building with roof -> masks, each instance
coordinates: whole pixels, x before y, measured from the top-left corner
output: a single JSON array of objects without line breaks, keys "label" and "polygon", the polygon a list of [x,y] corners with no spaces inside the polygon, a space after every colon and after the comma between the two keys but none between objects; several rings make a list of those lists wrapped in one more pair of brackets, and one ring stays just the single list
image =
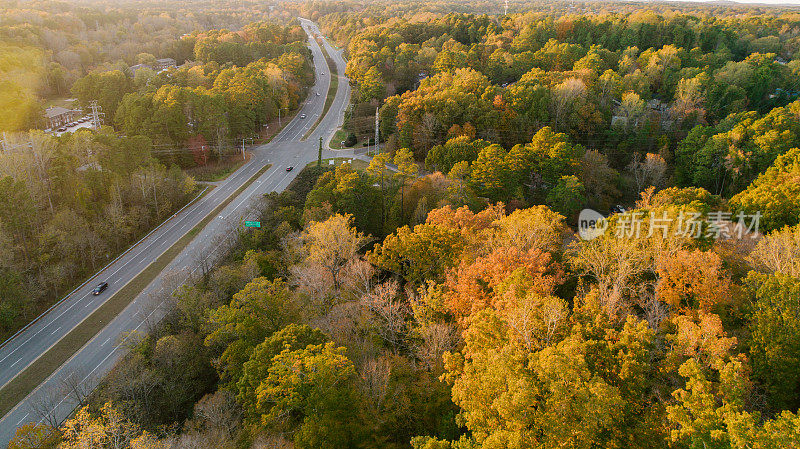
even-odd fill
[{"label": "building with roof", "polygon": [[176,67],[176,60],[172,58],[164,58],[160,59],[157,59],[155,65],[154,70],[159,71],[164,70],[170,68]]},{"label": "building with roof", "polygon": [[176,60],[172,58],[162,58],[157,60],[153,65],[147,64],[137,64],[130,67],[132,74],[135,75],[136,71],[143,68],[148,68],[153,70],[157,72],[171,68],[176,67]]},{"label": "building with roof", "polygon": [[80,109],[69,109],[58,106],[45,109],[45,118],[49,129],[56,129],[73,122],[80,118],[83,114]]}]

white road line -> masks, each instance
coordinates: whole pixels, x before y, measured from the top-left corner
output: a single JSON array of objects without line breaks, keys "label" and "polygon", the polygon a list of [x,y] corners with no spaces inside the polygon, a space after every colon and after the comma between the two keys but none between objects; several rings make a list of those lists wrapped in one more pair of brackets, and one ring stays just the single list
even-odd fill
[{"label": "white road line", "polygon": [[[151,248],[153,244],[159,240],[161,236],[165,236],[169,235],[169,231],[184,219],[186,214],[165,228],[160,227],[168,222],[164,222],[154,229],[134,245],[137,246],[151,235],[159,231],[164,233],[160,236],[156,235],[153,240],[143,247],[139,247],[138,254],[130,253],[130,259],[119,267],[107,277],[112,277],[131,262],[135,260],[134,258]],[[90,295],[87,293],[68,306],[60,314],[44,324],[44,326],[31,336],[12,350],[12,351],[0,360],[0,364],[7,358],[23,347],[40,333],[68,312],[83,299]],[[203,198],[199,202],[189,203],[166,220],[170,220],[179,214],[183,210],[191,204],[193,204],[197,207],[203,200],[209,198],[214,192]],[[98,273],[86,282],[100,275]],[[16,373],[9,381],[20,374]],[[37,359],[44,353],[37,355]],[[120,257],[127,256],[124,253]]]},{"label": "white road line", "polygon": [[22,423],[22,422],[26,420],[29,415],[29,413],[27,413],[16,423],[17,427],[19,427]]},{"label": "white road line", "polygon": [[62,326],[60,326],[54,330],[51,334],[51,335],[54,334],[60,330]]},{"label": "white road line", "polygon": [[[295,134],[295,138],[302,131],[310,127],[306,124],[304,127],[304,122],[300,122],[296,120],[292,120],[287,126],[278,136],[285,137],[289,137],[292,133],[292,129],[297,129],[298,125],[302,128]],[[231,177],[224,183],[217,190],[219,194],[223,194],[227,193],[229,195],[230,190],[229,188],[233,181],[233,178],[239,179],[240,175],[235,176],[235,177]],[[110,356],[114,354],[117,349],[119,349],[119,346],[117,346],[105,356],[101,362],[85,377],[83,381],[84,381],[103,365]],[[235,207],[234,206],[234,211],[240,206],[247,200],[251,198],[259,189],[255,187],[249,192],[245,194],[245,198],[237,203],[239,204]],[[289,173],[287,172],[278,182],[273,184],[276,189],[281,187],[290,176],[296,175],[296,173]],[[156,237],[153,242],[150,242],[145,249],[143,247],[139,253],[140,254],[148,249],[162,237],[167,237],[167,231],[161,236]],[[134,331],[138,330],[147,320],[151,316],[157,311],[153,310],[148,316],[148,317],[141,321],[134,329]],[[197,209],[190,210],[190,212],[179,220],[176,220],[176,222],[182,221],[193,214],[194,211],[202,210],[198,207]],[[263,181],[265,185],[270,178],[278,171],[274,170],[274,171],[267,176]],[[56,406],[53,410],[59,408],[63,402],[69,398],[65,397]],[[127,262],[117,269],[117,271],[121,270],[124,266],[133,261],[133,258]],[[215,192],[212,192],[212,194],[205,197],[206,200],[211,201],[208,199],[212,196],[216,197],[219,195],[214,195]],[[251,172],[257,168],[255,162],[248,168],[252,168]],[[123,327],[127,327],[127,325],[133,320],[129,318]],[[44,328],[40,329],[36,334],[54,322],[47,323],[47,324]],[[179,223],[175,223],[168,227],[171,229],[173,228]],[[102,344],[105,345],[110,341],[111,337],[110,337]],[[314,40],[314,45],[319,52],[319,47]],[[194,204],[206,203],[201,200]],[[210,229],[214,230],[217,226],[212,225]],[[27,415],[20,420],[20,423],[29,415],[25,414]],[[325,44],[326,48],[330,46],[328,44],[326,40]],[[85,307],[91,306],[91,303],[87,303]],[[261,180],[257,180],[259,184],[263,184]],[[61,329],[61,325],[59,327],[54,333]],[[76,304],[71,304],[70,308],[74,306]],[[223,215],[219,217],[224,219]],[[244,169],[241,174],[245,173]],[[188,268],[187,264],[184,269]]]},{"label": "white road line", "polygon": [[[234,211],[238,209],[242,204],[243,203],[251,198],[253,194],[258,190],[254,188],[250,194],[245,196],[233,209]],[[264,182],[267,182],[274,174],[278,172],[277,167],[275,167],[276,169],[271,172],[264,180]]]}]

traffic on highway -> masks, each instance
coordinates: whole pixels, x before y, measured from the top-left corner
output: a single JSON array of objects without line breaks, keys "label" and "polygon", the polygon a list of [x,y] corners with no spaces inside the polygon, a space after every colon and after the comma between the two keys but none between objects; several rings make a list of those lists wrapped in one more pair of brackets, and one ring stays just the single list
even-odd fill
[{"label": "traffic on highway", "polygon": [[[164,310],[154,303],[166,289],[176,288],[166,282],[167,274],[186,280],[197,267],[200,258],[215,258],[215,247],[245,220],[253,203],[265,193],[284,190],[299,172],[295,167],[302,167],[317,159],[319,138],[327,142],[342,120],[350,95],[348,81],[340,80],[336,95],[328,112],[309,134],[322,113],[326,97],[319,92],[327,92],[331,84],[331,77],[324,68],[327,64],[321,49],[315,39],[307,39],[318,75],[315,84],[295,117],[269,143],[253,149],[250,160],[195,201],[180,210],[97,274],[0,347],[0,389],[9,386],[19,378],[30,374],[39,359],[50,357],[52,348],[147,268],[221,204],[228,203],[127,307],[109,321],[101,330],[31,392],[25,396],[0,421],[0,446],[7,444],[17,427],[28,422],[40,422],[44,419],[39,406],[63,377],[78,372],[87,386],[93,387],[125,352],[123,343],[132,333],[142,330],[142,326],[159,319]],[[70,415],[77,405],[69,397],[49,399],[51,417],[60,422]],[[344,73],[345,63],[340,53],[322,39],[323,44],[336,65],[339,74]],[[309,37],[320,32],[312,21],[300,20]],[[325,157],[331,157],[333,153],[326,150]],[[271,167],[258,175],[267,166]]]}]

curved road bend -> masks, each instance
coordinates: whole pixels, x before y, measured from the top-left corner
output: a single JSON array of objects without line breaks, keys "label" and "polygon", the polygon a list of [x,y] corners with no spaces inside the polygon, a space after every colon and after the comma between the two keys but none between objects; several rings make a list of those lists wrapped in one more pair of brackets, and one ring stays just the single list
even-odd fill
[{"label": "curved road bend", "polygon": [[[54,404],[52,415],[60,422],[69,416],[76,406],[71,398],[44,401],[44,397],[51,397],[65,375],[78,372],[85,375],[83,382],[93,388],[124,354],[124,349],[120,344],[124,335],[133,330],[142,330],[145,322],[156,322],[164,311],[152,304],[156,293],[161,290],[167,273],[189,273],[197,267],[199,254],[209,255],[219,243],[218,236],[225,236],[244,219],[254,199],[271,191],[283,191],[306,164],[317,159],[318,138],[329,139],[331,132],[337,128],[349,100],[349,85],[343,75],[345,64],[340,53],[323,40],[327,50],[336,63],[340,76],[340,86],[329,111],[306,141],[300,140],[321,114],[330,82],[330,74],[322,52],[315,39],[309,39],[316,73],[315,89],[321,96],[310,95],[295,118],[269,143],[254,149],[251,159],[203,198],[182,210],[141,241],[138,245],[105,269],[0,349],[0,387],[13,379],[101,305],[114,293],[135,277],[268,163],[273,165],[228,204],[187,246],[127,307],[47,379],[0,420],[0,447],[4,447],[12,437],[17,427],[27,423],[40,421],[41,417],[32,412],[31,404],[49,402]],[[101,281],[109,282],[109,289],[99,296],[91,296],[91,289]],[[305,19],[300,20],[309,37],[318,32],[316,25]],[[332,157],[338,153],[325,151],[324,157]],[[288,166],[295,166],[297,170],[286,172]],[[300,114],[307,114],[305,119],[300,119]]]}]

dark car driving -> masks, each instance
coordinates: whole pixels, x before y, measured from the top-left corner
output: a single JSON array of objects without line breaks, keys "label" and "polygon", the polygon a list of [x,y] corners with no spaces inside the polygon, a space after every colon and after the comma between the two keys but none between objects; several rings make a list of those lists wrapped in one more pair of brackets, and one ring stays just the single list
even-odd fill
[{"label": "dark car driving", "polygon": [[93,291],[92,294],[96,296],[98,295],[108,288],[108,284],[107,282],[103,282],[99,284],[98,284]]},{"label": "dark car driving", "polygon": [[293,166],[288,166],[286,169],[287,172],[289,172],[293,170]]}]

